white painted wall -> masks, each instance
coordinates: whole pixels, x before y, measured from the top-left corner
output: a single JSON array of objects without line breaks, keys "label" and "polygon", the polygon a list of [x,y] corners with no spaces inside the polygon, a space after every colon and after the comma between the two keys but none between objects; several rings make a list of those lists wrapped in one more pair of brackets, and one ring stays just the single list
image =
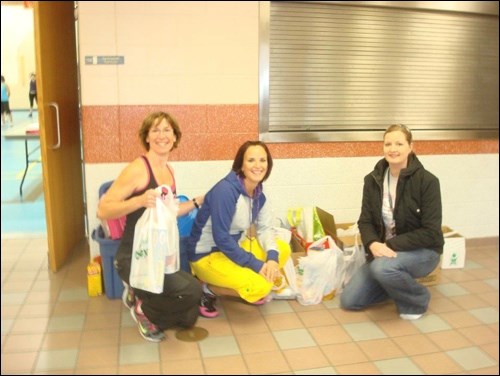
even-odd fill
[{"label": "white painted wall", "polygon": [[[379,157],[359,157],[357,158],[324,158],[275,160],[273,171],[265,186],[265,191],[272,202],[276,217],[284,219],[288,208],[304,206],[318,206],[333,214],[336,222],[355,222],[360,213],[363,177],[372,170]],[[498,154],[482,154],[480,155],[457,155],[419,156],[425,167],[440,179],[443,205],[443,224],[449,226],[467,238],[499,237],[499,201]],[[175,170],[178,193],[191,197],[203,193],[229,172],[233,161],[212,161],[208,162],[172,162]],[[89,224],[92,229],[98,226],[99,222],[95,215],[98,201],[98,189],[103,182],[114,179],[126,164],[86,164],[86,174]],[[99,253],[98,243],[90,241],[92,255]]]}]

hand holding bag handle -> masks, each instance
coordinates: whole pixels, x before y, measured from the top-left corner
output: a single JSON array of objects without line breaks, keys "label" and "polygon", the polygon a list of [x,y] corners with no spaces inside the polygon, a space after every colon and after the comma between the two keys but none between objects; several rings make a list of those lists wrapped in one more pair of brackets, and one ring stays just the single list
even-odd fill
[{"label": "hand holding bag handle", "polygon": [[130,277],[130,283],[132,287],[155,293],[161,293],[163,289],[164,274],[177,272],[180,266],[178,229],[176,220],[178,205],[169,186],[159,186],[156,190],[158,194],[155,208],[147,208],[137,222],[135,227]]}]

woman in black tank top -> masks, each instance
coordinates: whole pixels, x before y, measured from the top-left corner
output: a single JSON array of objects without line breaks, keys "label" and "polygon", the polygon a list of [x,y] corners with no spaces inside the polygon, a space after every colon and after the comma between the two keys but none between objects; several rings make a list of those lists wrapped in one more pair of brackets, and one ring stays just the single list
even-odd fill
[{"label": "woman in black tank top", "polygon": [[[115,259],[115,266],[126,287],[124,292],[123,301],[130,310],[133,319],[137,322],[139,332],[147,341],[160,342],[165,338],[164,330],[173,327],[189,328],[195,325],[198,317],[198,307],[201,296],[201,286],[188,270],[181,270],[172,274],[165,274],[163,291],[159,294],[137,289],[128,289],[135,225],[147,207],[154,207],[157,193],[153,190],[160,185],[169,185],[175,194],[176,189],[173,169],[168,163],[169,153],[178,146],[181,138],[181,132],[177,122],[170,114],[163,112],[153,112],[145,118],[139,131],[139,137],[146,153],[127,165],[100,200],[97,215],[102,220],[126,216],[126,226]],[[179,204],[178,216],[184,215],[203,203],[203,196]]]}]

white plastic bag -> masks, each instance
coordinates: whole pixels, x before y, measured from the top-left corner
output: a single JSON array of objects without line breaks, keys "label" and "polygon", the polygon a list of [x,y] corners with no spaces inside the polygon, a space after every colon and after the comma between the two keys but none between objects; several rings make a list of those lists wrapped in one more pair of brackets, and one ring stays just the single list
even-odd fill
[{"label": "white plastic bag", "polygon": [[161,185],[155,189],[161,194],[156,200],[156,206],[152,208],[147,208],[137,222],[135,228],[130,277],[130,283],[132,287],[155,293],[161,293],[163,290],[164,274],[176,273],[180,267],[179,238],[177,223],[178,202],[174,198],[170,187]]},{"label": "white plastic bag", "polygon": [[343,272],[344,258],[342,251],[330,236],[326,236],[310,245],[307,256],[299,258],[299,268],[303,271],[302,282],[299,288],[298,302],[303,305],[311,305],[318,304],[322,301],[323,297],[333,293],[341,286],[341,281]]},{"label": "white plastic bag", "polygon": [[363,245],[360,245],[358,239],[359,231],[356,224],[352,234],[348,234],[354,236],[355,242],[353,246],[349,247],[344,247],[343,254],[344,252],[344,270],[342,278],[342,282],[338,292],[340,293],[344,287],[349,281],[357,270],[366,262],[366,256],[365,251]]}]

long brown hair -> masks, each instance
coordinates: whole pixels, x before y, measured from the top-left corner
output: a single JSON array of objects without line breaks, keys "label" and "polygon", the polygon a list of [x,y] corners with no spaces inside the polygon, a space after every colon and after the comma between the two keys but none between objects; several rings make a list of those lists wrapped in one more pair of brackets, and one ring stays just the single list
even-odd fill
[{"label": "long brown hair", "polygon": [[388,127],[385,132],[383,138],[385,139],[386,134],[396,131],[400,131],[404,134],[407,141],[410,146],[412,143],[412,134],[409,128],[406,126],[402,124],[393,124]]}]

